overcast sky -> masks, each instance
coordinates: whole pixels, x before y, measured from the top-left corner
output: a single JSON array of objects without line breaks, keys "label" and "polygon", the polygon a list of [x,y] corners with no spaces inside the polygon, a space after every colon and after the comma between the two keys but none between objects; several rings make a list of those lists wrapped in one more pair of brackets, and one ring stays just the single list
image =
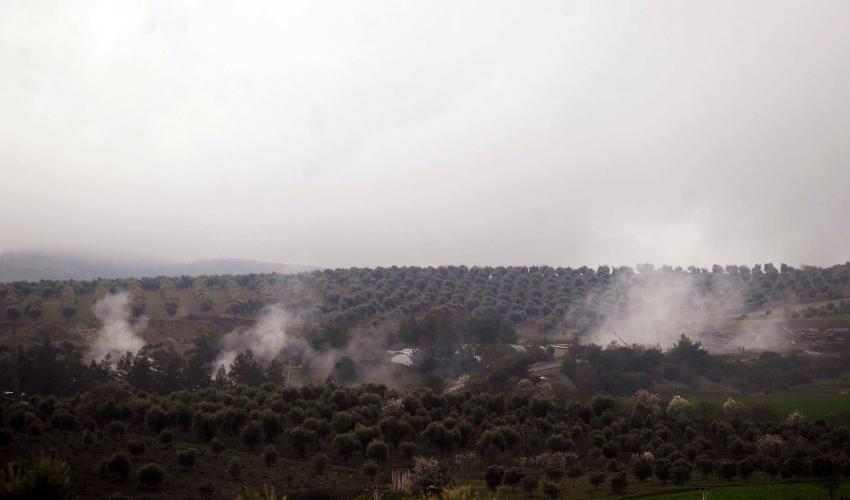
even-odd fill
[{"label": "overcast sky", "polygon": [[0,1],[0,249],[57,248],[180,261],[225,257],[332,266],[475,264],[631,265],[641,262],[678,265],[777,262],[829,265],[850,260],[850,2],[485,2],[72,2]]}]

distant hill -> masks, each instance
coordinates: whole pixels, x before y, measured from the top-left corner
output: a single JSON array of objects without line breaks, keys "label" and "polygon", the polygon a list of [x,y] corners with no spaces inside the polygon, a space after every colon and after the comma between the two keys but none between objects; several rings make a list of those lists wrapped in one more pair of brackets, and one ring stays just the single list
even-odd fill
[{"label": "distant hill", "polygon": [[62,252],[35,250],[22,250],[0,254],[0,282],[52,280],[64,280],[68,279],[85,280],[99,278],[111,279],[150,276],[187,276],[233,274],[265,273],[276,272],[286,274],[322,269],[314,266],[288,264],[236,259],[209,259],[186,263],[176,263],[114,259]]}]

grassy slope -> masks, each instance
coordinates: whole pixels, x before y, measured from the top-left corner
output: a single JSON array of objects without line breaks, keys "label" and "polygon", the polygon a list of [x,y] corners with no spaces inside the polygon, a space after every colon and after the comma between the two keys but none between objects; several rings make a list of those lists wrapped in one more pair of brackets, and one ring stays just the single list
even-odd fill
[{"label": "grassy slope", "polygon": [[[559,482],[562,492],[558,499],[564,500],[581,499],[602,499],[606,498],[629,499],[696,500],[701,498],[700,488],[709,488],[709,500],[736,500],[740,499],[771,500],[803,500],[828,498],[826,491],[815,483],[797,481],[771,480],[760,472],[747,481],[736,479],[729,482],[715,478],[705,480],[695,473],[691,481],[680,487],[674,486],[670,483],[664,484],[654,478],[640,484],[630,473],[628,490],[625,494],[614,494],[607,482],[598,489],[594,489],[585,476],[578,479],[574,483],[568,479]],[[530,498],[541,500],[546,498],[540,489],[530,495],[501,486],[496,493],[486,490],[483,480],[475,479],[470,481],[472,488],[480,494],[480,498],[497,498],[501,500],[524,500]],[[839,489],[835,497],[850,490],[850,483]],[[458,483],[467,483],[462,478]]]},{"label": "grassy slope", "polygon": [[[780,413],[783,417],[797,410],[801,411],[809,421],[813,421],[826,418],[829,413],[835,413],[850,412],[850,396],[837,396],[833,395],[821,396],[779,395],[771,395],[769,396],[734,396],[735,400],[749,404],[764,403],[769,404]],[[698,397],[691,399],[691,402],[706,401],[718,405],[722,405],[726,397]]]}]

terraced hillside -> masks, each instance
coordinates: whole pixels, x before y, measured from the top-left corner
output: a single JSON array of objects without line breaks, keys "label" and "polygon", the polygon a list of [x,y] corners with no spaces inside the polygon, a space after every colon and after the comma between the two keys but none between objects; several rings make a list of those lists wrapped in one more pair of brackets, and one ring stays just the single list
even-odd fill
[{"label": "terraced hillside", "polygon": [[[13,282],[0,288],[0,305],[5,322],[52,321],[68,318],[94,319],[91,307],[97,295],[131,289],[142,313],[153,319],[202,316],[254,318],[265,306],[278,303],[307,321],[326,323],[366,324],[388,318],[399,319],[413,314],[465,312],[474,315],[500,315],[511,320],[522,334],[542,333],[556,337],[587,333],[608,320],[627,317],[644,298],[656,295],[676,297],[676,307],[714,317],[750,313],[782,315],[787,319],[823,318],[848,314],[848,308],[840,301],[850,293],[848,265],[795,269],[783,264],[778,268],[770,264],[752,266],[715,266],[710,270],[693,267],[688,269],[642,265],[635,268],[556,268],[545,266],[517,267],[470,267],[462,266],[329,269],[296,274],[257,274],[206,276],[198,279],[187,277],[147,277],[136,280],[113,280]],[[73,307],[62,303],[65,289],[73,291]],[[168,282],[172,307],[167,306],[161,287]],[[36,300],[40,314],[29,314]],[[802,307],[812,302],[817,307]]]}]

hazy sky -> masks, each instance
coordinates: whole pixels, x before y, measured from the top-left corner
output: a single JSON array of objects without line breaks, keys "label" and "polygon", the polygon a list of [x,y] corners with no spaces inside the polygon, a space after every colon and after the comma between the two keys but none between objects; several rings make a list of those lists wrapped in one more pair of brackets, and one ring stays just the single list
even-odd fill
[{"label": "hazy sky", "polygon": [[31,247],[88,250],[179,261],[229,257],[331,266],[474,264],[631,265],[641,262],[679,265],[772,262],[831,264],[850,260],[850,2],[279,2],[56,2],[4,1],[0,3],[0,251]]}]

